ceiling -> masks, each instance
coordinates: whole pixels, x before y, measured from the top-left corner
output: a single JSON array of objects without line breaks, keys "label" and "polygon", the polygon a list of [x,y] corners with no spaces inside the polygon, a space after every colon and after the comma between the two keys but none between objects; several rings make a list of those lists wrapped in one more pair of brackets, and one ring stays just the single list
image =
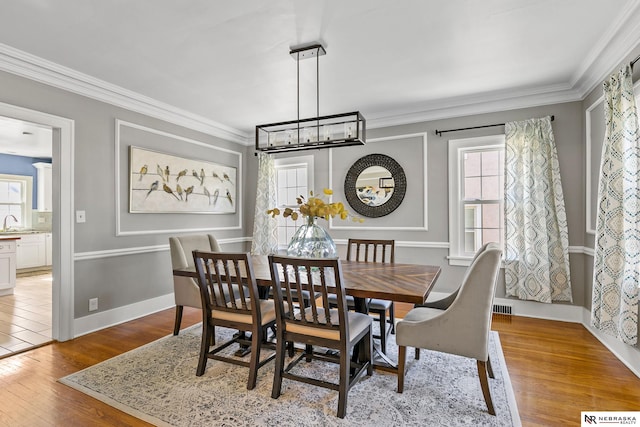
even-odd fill
[{"label": "ceiling", "polygon": [[[371,127],[583,99],[640,41],[640,0],[402,0],[350,0],[346,1],[260,0],[227,1],[113,0],[25,0],[3,3],[0,18],[0,55],[10,50],[13,56],[33,55],[55,71],[163,108],[205,121],[226,130],[250,143],[255,125],[296,119],[296,63],[289,54],[289,48],[320,41],[328,53],[319,59],[320,115],[361,111]],[[301,117],[315,116],[315,60],[300,61]]]}]

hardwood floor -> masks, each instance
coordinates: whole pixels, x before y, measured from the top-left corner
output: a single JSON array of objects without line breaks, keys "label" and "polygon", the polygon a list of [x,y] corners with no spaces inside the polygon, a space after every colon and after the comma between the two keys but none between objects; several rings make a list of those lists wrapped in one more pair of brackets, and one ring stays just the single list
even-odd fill
[{"label": "hardwood floor", "polygon": [[[499,331],[523,426],[580,426],[580,411],[640,410],[640,380],[619,361],[581,325],[521,317],[494,316],[493,329]],[[55,343],[0,360],[0,426],[144,426],[148,424],[57,382],[59,378],[120,354],[171,333],[173,326],[174,310],[166,310],[155,314],[62,343]],[[199,322],[201,313],[197,310],[185,308],[183,327]],[[407,307],[397,306],[399,318],[405,313]]]}]

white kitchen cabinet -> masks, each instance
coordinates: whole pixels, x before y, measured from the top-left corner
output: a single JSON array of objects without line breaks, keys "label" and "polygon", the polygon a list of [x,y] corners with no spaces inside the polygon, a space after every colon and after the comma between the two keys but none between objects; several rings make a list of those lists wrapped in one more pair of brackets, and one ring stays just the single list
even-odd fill
[{"label": "white kitchen cabinet", "polygon": [[47,266],[51,266],[52,264],[53,259],[52,246],[52,233],[44,233],[45,241],[45,265]]},{"label": "white kitchen cabinet", "polygon": [[37,233],[33,234],[18,235],[19,239],[16,244],[16,264],[18,269],[38,267],[44,266],[46,262],[46,257],[45,238],[44,233]]},{"label": "white kitchen cabinet", "polygon": [[0,296],[9,295],[13,294],[16,282],[16,240],[8,240],[0,239]]},{"label": "white kitchen cabinet", "polygon": [[39,162],[32,165],[37,169],[37,209],[40,211],[52,211],[52,165],[49,163],[43,163]]}]

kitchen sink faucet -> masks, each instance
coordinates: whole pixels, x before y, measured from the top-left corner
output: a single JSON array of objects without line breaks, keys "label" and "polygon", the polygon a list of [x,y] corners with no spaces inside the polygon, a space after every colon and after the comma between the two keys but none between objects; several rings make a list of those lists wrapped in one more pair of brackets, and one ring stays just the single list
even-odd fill
[{"label": "kitchen sink faucet", "polygon": [[7,228],[7,219],[11,218],[17,223],[19,222],[15,216],[11,214],[4,216],[3,225],[2,233],[3,232],[9,231]]}]

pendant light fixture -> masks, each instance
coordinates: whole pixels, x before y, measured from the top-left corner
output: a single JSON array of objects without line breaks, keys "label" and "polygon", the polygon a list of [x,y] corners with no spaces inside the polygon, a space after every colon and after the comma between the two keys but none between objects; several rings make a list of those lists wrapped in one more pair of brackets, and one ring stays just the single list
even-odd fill
[{"label": "pendant light fixture", "polygon": [[[310,46],[292,49],[289,54],[296,60],[297,72],[297,120],[260,125],[256,126],[256,151],[277,152],[361,145],[365,144],[366,121],[360,112],[345,113],[326,116],[319,116],[319,57],[327,53],[322,44],[315,44]],[[316,57],[316,117],[300,119],[300,60]]]}]

